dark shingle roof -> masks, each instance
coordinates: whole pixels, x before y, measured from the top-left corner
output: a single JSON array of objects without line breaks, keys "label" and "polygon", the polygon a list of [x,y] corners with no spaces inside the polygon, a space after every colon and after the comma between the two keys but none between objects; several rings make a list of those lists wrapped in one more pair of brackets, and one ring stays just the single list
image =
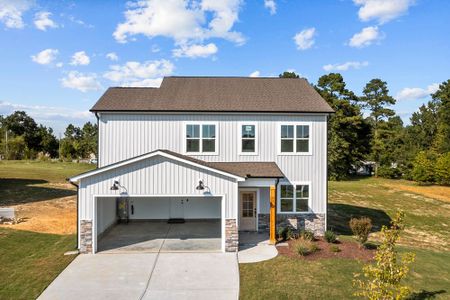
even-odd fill
[{"label": "dark shingle roof", "polygon": [[92,108],[91,111],[145,111],[162,112],[166,111],[177,112],[283,112],[291,112],[295,113],[308,112],[333,113],[332,109],[326,102],[305,79],[230,77],[165,77],[160,88],[109,88]]},{"label": "dark shingle roof", "polygon": [[77,175],[66,179],[70,181],[80,176],[87,177],[92,175],[124,164],[137,158],[144,158],[145,156],[159,152],[163,152],[172,156],[198,164],[207,167],[231,174],[237,176],[245,178],[284,178],[284,175],[276,163],[272,162],[209,162],[201,160],[169,150],[163,149],[158,149],[153,151],[127,159],[108,165],[89,171]]},{"label": "dark shingle roof", "polygon": [[215,169],[219,170],[238,176],[246,178],[284,178],[284,175],[275,162],[209,162],[202,160],[197,159],[192,157],[168,150],[163,149],[159,150],[168,154],[206,166]]}]

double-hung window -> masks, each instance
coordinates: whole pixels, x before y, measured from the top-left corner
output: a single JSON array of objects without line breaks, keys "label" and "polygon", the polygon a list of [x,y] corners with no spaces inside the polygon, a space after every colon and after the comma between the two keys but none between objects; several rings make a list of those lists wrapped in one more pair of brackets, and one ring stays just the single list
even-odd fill
[{"label": "double-hung window", "polygon": [[257,127],[255,123],[243,123],[239,124],[239,131],[240,139],[239,148],[240,146],[239,153],[242,155],[246,155],[257,154]]},{"label": "double-hung window", "polygon": [[213,154],[217,153],[217,147],[216,124],[186,124],[186,153],[192,153]]},{"label": "double-hung window", "polygon": [[294,213],[309,212],[309,184],[298,184],[292,185],[282,184],[280,187],[279,212],[284,213]]},{"label": "double-hung window", "polygon": [[310,124],[281,124],[280,129],[280,154],[310,154],[311,147],[310,132]]}]

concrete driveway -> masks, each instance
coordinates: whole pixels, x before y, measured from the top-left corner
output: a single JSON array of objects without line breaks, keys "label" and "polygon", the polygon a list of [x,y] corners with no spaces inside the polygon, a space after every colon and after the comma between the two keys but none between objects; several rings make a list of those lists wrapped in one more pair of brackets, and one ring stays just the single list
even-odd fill
[{"label": "concrete driveway", "polygon": [[44,300],[51,299],[106,299],[110,300],[117,299],[211,299],[217,300],[224,299],[238,299],[239,291],[239,273],[236,254],[230,253],[116,253],[111,254],[79,255],[49,286],[38,299]]}]

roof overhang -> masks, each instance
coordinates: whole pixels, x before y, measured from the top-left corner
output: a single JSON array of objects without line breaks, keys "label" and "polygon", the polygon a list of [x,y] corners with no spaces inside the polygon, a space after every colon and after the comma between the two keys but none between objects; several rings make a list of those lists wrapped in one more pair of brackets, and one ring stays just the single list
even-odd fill
[{"label": "roof overhang", "polygon": [[201,164],[194,161],[182,158],[171,154],[161,150],[157,150],[152,152],[129,159],[125,160],[109,165],[90,171],[68,178],[68,182],[69,181],[73,183],[78,182],[82,179],[86,178],[102,173],[125,166],[134,163],[157,156],[165,157],[172,160],[181,162],[198,168],[232,178],[238,181],[245,181],[245,178],[240,176]]}]

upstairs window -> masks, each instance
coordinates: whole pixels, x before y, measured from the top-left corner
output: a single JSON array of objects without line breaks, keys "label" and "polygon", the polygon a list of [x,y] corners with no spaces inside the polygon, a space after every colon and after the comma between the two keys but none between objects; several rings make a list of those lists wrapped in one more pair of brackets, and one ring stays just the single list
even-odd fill
[{"label": "upstairs window", "polygon": [[240,134],[240,147],[239,151],[241,155],[252,154],[256,154],[257,152],[257,129],[256,124],[250,123],[243,123],[239,125]]},{"label": "upstairs window", "polygon": [[186,153],[194,153],[215,154],[217,149],[216,126],[215,124],[186,124]]},{"label": "upstairs window", "polygon": [[284,213],[294,213],[309,212],[309,184],[304,184],[292,185],[284,184],[280,186],[280,191],[279,212]]},{"label": "upstairs window", "polygon": [[310,154],[310,124],[292,124],[286,125],[282,124],[280,127],[280,153],[285,154]]}]

